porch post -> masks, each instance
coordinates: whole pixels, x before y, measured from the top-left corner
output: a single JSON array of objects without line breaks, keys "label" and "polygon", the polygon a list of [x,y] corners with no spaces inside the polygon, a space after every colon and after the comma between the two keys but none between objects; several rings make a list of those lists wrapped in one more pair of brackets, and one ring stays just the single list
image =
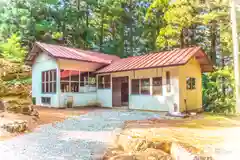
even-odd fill
[{"label": "porch post", "polygon": [[60,74],[60,66],[57,60],[56,78],[56,88],[57,102],[57,106],[58,108],[62,107],[61,102],[61,92],[60,77],[61,77]]}]

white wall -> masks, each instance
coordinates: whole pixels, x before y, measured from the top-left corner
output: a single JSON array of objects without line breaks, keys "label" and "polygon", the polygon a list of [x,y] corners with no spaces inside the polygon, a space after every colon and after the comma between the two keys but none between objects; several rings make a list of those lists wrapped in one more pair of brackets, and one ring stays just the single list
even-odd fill
[{"label": "white wall", "polygon": [[[121,77],[128,76],[129,78],[129,108],[132,109],[150,110],[157,111],[167,111],[172,112],[174,109],[174,104],[176,104],[178,108],[178,110],[180,110],[179,95],[180,86],[179,85],[179,67],[164,67],[166,68],[161,68],[147,69],[132,71],[119,72],[111,73],[111,78],[114,77]],[[131,80],[134,79],[150,78],[150,90],[152,90],[152,77],[162,77],[163,83],[163,94],[160,96],[156,96],[151,94],[149,95],[132,95],[131,92]],[[112,89],[98,89],[97,92],[97,99],[103,106],[108,107],[112,107]],[[166,79],[166,72],[170,70],[171,86],[171,92],[167,92]],[[100,74],[103,75],[105,74]]]},{"label": "white wall", "polygon": [[97,102],[101,104],[101,106],[106,107],[112,107],[112,89],[98,89],[97,92]]},{"label": "white wall", "polygon": [[[36,97],[36,105],[42,105],[46,106],[46,104],[42,104],[41,101],[41,97],[50,97],[51,99],[51,107],[57,107],[59,106],[58,97],[59,89],[58,80],[57,83],[57,93],[53,93],[43,94],[41,88],[42,84],[41,83],[42,79],[41,75],[43,71],[51,70],[52,69],[57,69],[58,71],[58,67],[55,59],[49,56],[45,53],[40,53],[36,58],[34,64],[33,62],[32,71],[32,97]],[[57,76],[59,76],[58,73],[57,71]]]},{"label": "white wall", "polygon": [[[96,80],[97,84],[96,82],[97,86],[97,101],[100,105],[101,103],[101,106],[106,107],[112,107],[112,77],[110,74],[110,88],[106,89],[98,89],[98,74],[97,76],[97,80],[96,78],[97,82]],[[104,75],[103,73],[102,75]],[[109,75],[108,73],[107,75]]]},{"label": "white wall", "polygon": [[[177,104],[179,107],[179,85],[178,81],[179,81],[177,77],[171,77],[171,92],[167,92],[167,86],[165,85],[163,85],[163,92],[161,96],[155,95],[134,95],[130,94],[129,99],[129,108],[132,109],[150,110],[155,111],[166,111],[173,112],[174,107],[174,104]],[[166,84],[166,78],[163,78],[163,84]],[[152,85],[152,78],[150,78],[150,85]],[[131,83],[130,81],[130,85],[131,87]],[[130,88],[130,92],[131,94],[131,90]]]},{"label": "white wall", "polygon": [[64,107],[65,105],[66,107],[68,97],[72,97],[73,99],[73,106],[75,107],[79,107],[84,106],[93,105],[97,103],[97,97],[96,99],[97,95],[96,92],[87,92],[83,93],[61,93],[60,96],[60,106]]}]

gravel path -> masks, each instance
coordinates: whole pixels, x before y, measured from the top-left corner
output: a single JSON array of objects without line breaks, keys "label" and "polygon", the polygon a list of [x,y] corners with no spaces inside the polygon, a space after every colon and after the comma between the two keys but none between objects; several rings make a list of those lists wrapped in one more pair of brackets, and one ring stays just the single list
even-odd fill
[{"label": "gravel path", "polygon": [[84,115],[72,117],[62,122],[60,122],[53,126],[52,124],[42,126],[33,132],[25,135],[16,137],[9,140],[3,141],[0,142],[0,159],[7,160],[77,160],[89,160],[100,159],[105,150],[107,146],[111,144],[114,137],[121,129],[125,120],[139,120],[151,118],[160,117],[160,115],[156,113],[136,111],[128,111],[106,110],[101,111],[96,111],[90,112]]}]

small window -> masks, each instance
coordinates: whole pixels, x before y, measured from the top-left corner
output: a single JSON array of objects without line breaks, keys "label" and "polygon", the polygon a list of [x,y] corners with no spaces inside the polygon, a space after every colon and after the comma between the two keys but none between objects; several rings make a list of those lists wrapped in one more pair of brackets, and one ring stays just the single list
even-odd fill
[{"label": "small window", "polygon": [[151,94],[156,95],[162,95],[162,77],[154,77],[153,80],[153,87],[152,85],[153,89],[152,87],[153,93]]},{"label": "small window", "polygon": [[46,71],[42,72],[42,93],[56,93],[56,70],[48,70],[50,71]]},{"label": "small window", "polygon": [[188,77],[186,80],[186,84],[187,90],[192,90],[196,89],[196,78]]},{"label": "small window", "polygon": [[41,97],[41,103],[44,104],[50,105],[51,103],[51,98],[49,97]]},{"label": "small window", "polygon": [[104,77],[104,82],[105,88],[110,88],[111,87],[110,84],[110,75],[108,75]]},{"label": "small window", "polygon": [[70,83],[68,82],[61,82],[61,92],[70,92]]},{"label": "small window", "polygon": [[134,94],[139,94],[140,88],[139,89],[140,85],[139,81],[140,83],[139,79],[132,79],[131,84],[131,93]]},{"label": "small window", "polygon": [[131,93],[134,94],[140,94],[149,95],[150,93],[150,80],[149,78],[147,79],[132,79],[131,84]]},{"label": "small window", "polygon": [[148,79],[141,79],[141,94],[144,94],[149,95],[150,93],[150,80]]},{"label": "small window", "polygon": [[110,79],[110,75],[105,75],[103,76],[99,76],[98,79],[98,88],[100,89],[104,89],[111,88]]},{"label": "small window", "polygon": [[205,4],[206,2],[206,0],[199,0],[200,2],[200,4]]},{"label": "small window", "polygon": [[92,73],[90,75],[89,73],[88,85],[94,87],[96,87],[96,75]]},{"label": "small window", "polygon": [[170,72],[168,70],[166,73],[166,80],[167,88],[167,92],[171,92],[171,87],[170,76]]},{"label": "small window", "polygon": [[80,86],[84,86],[87,85],[88,73],[89,72],[81,72],[80,75]]}]

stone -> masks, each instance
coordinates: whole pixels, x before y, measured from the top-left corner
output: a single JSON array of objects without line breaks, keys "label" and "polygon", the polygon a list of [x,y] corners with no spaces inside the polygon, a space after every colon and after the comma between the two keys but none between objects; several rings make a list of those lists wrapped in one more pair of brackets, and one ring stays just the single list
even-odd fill
[{"label": "stone", "polygon": [[27,129],[27,121],[16,121],[6,124],[3,125],[2,128],[11,133],[18,133],[25,132]]},{"label": "stone", "polygon": [[31,106],[22,106],[21,109],[21,113],[27,115],[31,115],[32,111],[32,110]]},{"label": "stone", "polygon": [[103,160],[107,160],[112,157],[116,156],[120,154],[123,154],[124,153],[121,149],[117,148],[110,148],[104,153]]},{"label": "stone", "polygon": [[5,105],[3,101],[1,99],[0,102],[0,111],[4,111],[5,109]]},{"label": "stone", "polygon": [[209,160],[213,160],[213,159],[212,155],[207,155],[202,153],[201,151],[194,147],[185,145],[183,144],[173,143],[171,147],[171,154],[174,159],[181,160],[205,160],[205,159]]},{"label": "stone", "polygon": [[111,160],[138,160],[140,159],[136,159],[138,158],[134,155],[127,153],[122,153],[124,154],[117,155],[110,158],[108,159]]},{"label": "stone", "polygon": [[173,158],[168,154],[163,151],[151,148],[147,148],[145,151],[133,152],[122,153],[111,157],[107,159],[104,160],[173,160]]},{"label": "stone", "polygon": [[169,153],[170,153],[172,142],[165,141],[162,141],[158,142],[154,142],[153,144],[153,148],[164,151],[164,152]]},{"label": "stone", "polygon": [[173,160],[173,158],[167,153],[161,150],[152,148],[147,148],[144,152],[145,159],[148,160]]},{"label": "stone", "polygon": [[38,119],[39,117],[39,112],[35,109],[34,108],[30,115],[33,116],[37,117]]},{"label": "stone", "polygon": [[153,143],[144,138],[137,138],[122,134],[120,134],[117,140],[118,147],[124,148],[122,149],[125,151],[143,151],[147,149],[147,148],[151,148],[153,145]]}]

